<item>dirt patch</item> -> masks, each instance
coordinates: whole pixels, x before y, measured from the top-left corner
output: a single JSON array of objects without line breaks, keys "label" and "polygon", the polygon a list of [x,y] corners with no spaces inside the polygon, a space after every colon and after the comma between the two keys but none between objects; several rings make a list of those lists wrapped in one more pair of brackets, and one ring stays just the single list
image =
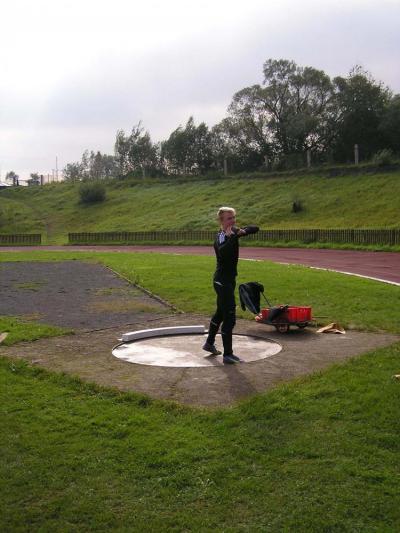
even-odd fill
[{"label": "dirt patch", "polygon": [[[30,343],[22,343],[9,347],[0,347],[0,355],[16,358],[21,358],[54,371],[77,375],[85,380],[127,391],[144,393],[156,398],[168,399],[191,405],[212,406],[227,406],[238,400],[269,389],[281,382],[324,369],[334,363],[341,362],[353,356],[399,341],[399,336],[388,334],[377,334],[351,331],[343,335],[316,334],[313,329],[293,330],[286,334],[278,334],[272,327],[242,320],[238,321],[235,332],[274,340],[282,345],[282,352],[261,361],[244,364],[197,368],[174,368],[147,366],[125,362],[113,356],[111,350],[123,333],[132,330],[166,326],[208,324],[208,317],[193,315],[179,315],[148,320],[136,324],[134,328],[119,327],[100,331],[41,340]],[[199,352],[202,353],[201,346],[204,339],[199,335]]]},{"label": "dirt patch", "polygon": [[120,326],[126,324],[133,324],[157,317],[173,314],[173,310],[168,306],[152,298],[141,290],[120,277],[102,265],[77,261],[63,261],[59,262],[8,262],[0,263],[0,315],[18,316],[26,320],[35,320],[44,323],[81,330],[89,330]]}]

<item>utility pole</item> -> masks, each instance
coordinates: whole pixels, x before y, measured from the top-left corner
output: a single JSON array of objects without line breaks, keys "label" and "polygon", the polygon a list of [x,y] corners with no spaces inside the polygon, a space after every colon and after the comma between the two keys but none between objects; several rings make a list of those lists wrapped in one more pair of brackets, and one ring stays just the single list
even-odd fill
[{"label": "utility pole", "polygon": [[58,183],[58,156],[56,156],[56,180]]}]

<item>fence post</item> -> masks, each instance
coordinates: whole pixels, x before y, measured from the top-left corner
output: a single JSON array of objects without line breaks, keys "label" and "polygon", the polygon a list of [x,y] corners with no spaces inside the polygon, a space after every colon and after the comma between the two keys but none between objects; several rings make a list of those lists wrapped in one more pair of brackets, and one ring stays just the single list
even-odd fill
[{"label": "fence post", "polygon": [[224,160],[223,165],[224,163],[224,176],[227,176],[228,172],[227,159],[225,156]]},{"label": "fence post", "polygon": [[307,151],[307,168],[311,168],[311,151],[309,148]]},{"label": "fence post", "polygon": [[354,159],[355,165],[358,165],[359,163],[359,148],[358,144],[355,144],[354,147]]}]

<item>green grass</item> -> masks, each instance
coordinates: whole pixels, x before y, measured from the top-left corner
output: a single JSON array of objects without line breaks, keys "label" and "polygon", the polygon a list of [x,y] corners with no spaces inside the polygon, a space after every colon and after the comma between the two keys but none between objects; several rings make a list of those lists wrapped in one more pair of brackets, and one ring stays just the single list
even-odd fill
[{"label": "green grass", "polygon": [[[0,191],[0,233],[31,232],[42,232],[43,243],[62,244],[67,242],[67,233],[79,231],[123,231],[182,229],[211,229],[215,227],[215,212],[220,205],[232,205],[238,209],[238,219],[241,224],[256,223],[264,229],[273,228],[399,228],[400,173],[394,173],[329,178],[321,175],[266,177],[253,176],[224,179],[192,179],[186,182],[172,179],[154,180],[113,181],[107,184],[107,198],[104,203],[85,205],[79,203],[78,185],[63,183],[28,189],[20,188]],[[305,210],[295,214],[291,212],[293,200],[301,200]]]},{"label": "green grass", "polygon": [[20,317],[0,316],[0,333],[8,332],[8,335],[2,344],[8,346],[23,341],[33,341],[43,337],[49,337],[62,335],[71,333],[71,329],[62,328],[21,319]]},{"label": "green grass", "polygon": [[[282,265],[264,261],[252,261],[240,260],[239,269],[238,284],[250,281],[259,281],[264,285],[267,298],[274,304],[311,305],[318,323],[340,322],[345,328],[374,331],[386,331],[400,333],[400,287],[342,274],[313,269],[296,265]],[[1,252],[0,261],[13,261],[78,259],[101,262],[131,281],[139,284],[168,301],[183,311],[210,315],[214,308],[215,298],[211,283],[215,262],[215,258],[204,256],[179,256],[171,254],[139,253],[60,252],[21,252],[15,253]],[[238,307],[238,316],[252,319],[251,313],[242,311]]]},{"label": "green grass", "polygon": [[[398,467],[400,460],[400,382],[391,377],[400,372],[400,342],[387,348],[370,352],[323,372],[285,384],[224,410],[194,409],[89,384],[74,377],[52,373],[22,362],[0,357],[0,530],[5,531],[173,531],[360,532],[390,533],[400,530],[400,481]],[[260,262],[240,261],[240,281],[261,280],[269,297],[276,302],[312,304],[316,314],[327,314],[330,319],[362,328],[400,332],[399,300],[400,288],[367,280],[299,267]],[[215,260],[209,257],[148,254],[23,252],[0,254],[0,261],[81,259],[102,262],[130,279],[137,281],[184,310],[209,313],[215,304],[210,282]]]},{"label": "green grass", "polygon": [[325,372],[278,387],[272,392],[259,395],[228,410],[216,411],[195,410],[84,384],[77,379],[53,374],[18,362],[0,360],[0,407],[1,413],[0,454],[0,525],[3,531],[203,531],[390,532],[400,529],[399,431],[400,409],[400,383],[390,377],[399,370],[400,343],[387,349],[375,351]]},{"label": "green grass", "polygon": [[[248,261],[242,260],[239,264],[238,284],[250,281],[259,281],[264,285],[266,297],[274,304],[311,305],[316,317],[326,317],[317,320],[325,323],[334,321],[339,322],[347,328],[375,331],[384,330],[400,333],[400,287],[390,285],[365,279],[294,265],[281,265],[264,261]],[[213,257],[197,256],[179,256],[164,254],[119,254],[97,255],[100,260],[132,281],[137,282],[185,311],[209,314],[213,307],[215,296],[211,287],[211,279],[215,261]],[[250,313],[239,310],[238,316],[251,318]]]}]

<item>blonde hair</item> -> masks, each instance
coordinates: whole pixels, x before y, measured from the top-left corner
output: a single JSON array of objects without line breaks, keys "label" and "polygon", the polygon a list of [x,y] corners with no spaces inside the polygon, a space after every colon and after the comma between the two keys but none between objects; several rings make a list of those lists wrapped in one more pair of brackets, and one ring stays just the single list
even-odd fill
[{"label": "blonde hair", "polygon": [[234,208],[225,206],[219,208],[217,215],[220,221],[221,219],[222,221],[223,215],[224,213],[229,212],[227,213],[232,213],[236,216],[236,212]]}]

